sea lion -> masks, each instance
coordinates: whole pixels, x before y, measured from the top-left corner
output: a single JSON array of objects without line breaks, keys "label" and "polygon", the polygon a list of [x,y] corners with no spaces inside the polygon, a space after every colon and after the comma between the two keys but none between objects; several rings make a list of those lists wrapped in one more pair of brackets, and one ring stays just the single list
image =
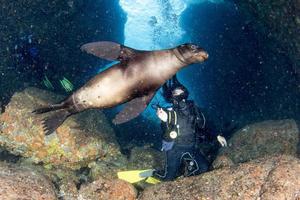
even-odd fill
[{"label": "sea lion", "polygon": [[65,119],[71,115],[88,109],[97,108],[110,108],[120,104],[127,103],[124,109],[118,113],[113,121],[116,124],[124,123],[138,116],[147,106],[158,89],[179,70],[188,65],[194,63],[204,62],[208,57],[207,52],[198,46],[193,44],[183,44],[175,48],[163,50],[151,51],[145,51],[133,49],[117,43],[105,41],[88,43],[82,46],[81,50],[107,60],[117,60],[119,62],[95,76],[80,88],[62,102],[37,109],[33,112],[39,114],[51,111],[58,110],[56,113],[47,118],[43,122],[46,135],[51,133],[64,122]]}]

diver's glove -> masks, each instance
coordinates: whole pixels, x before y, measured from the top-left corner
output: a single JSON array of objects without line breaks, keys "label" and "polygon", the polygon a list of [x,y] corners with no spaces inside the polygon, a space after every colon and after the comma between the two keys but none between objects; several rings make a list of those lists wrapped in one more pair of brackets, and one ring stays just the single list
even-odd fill
[{"label": "diver's glove", "polygon": [[167,122],[168,116],[167,112],[166,112],[161,108],[157,108],[156,115],[157,113],[157,115],[163,122]]},{"label": "diver's glove", "polygon": [[147,170],[139,173],[139,177],[142,178],[147,178],[153,176],[153,174],[155,170],[153,169],[149,169],[151,170]]},{"label": "diver's glove", "polygon": [[227,147],[227,142],[225,138],[223,136],[219,135],[217,137],[218,142],[220,143],[222,147]]}]

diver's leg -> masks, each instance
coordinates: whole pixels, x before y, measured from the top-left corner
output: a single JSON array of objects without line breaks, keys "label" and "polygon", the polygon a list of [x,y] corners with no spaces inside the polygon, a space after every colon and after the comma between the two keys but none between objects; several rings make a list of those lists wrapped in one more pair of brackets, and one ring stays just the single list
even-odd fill
[{"label": "diver's leg", "polygon": [[194,148],[187,148],[185,152],[182,152],[181,163],[182,164],[181,166],[183,171],[183,175],[187,177],[189,176],[196,175],[206,172],[208,169],[209,164],[208,162],[203,155],[199,152],[194,150]]},{"label": "diver's leg", "polygon": [[194,154],[194,159],[198,167],[196,171],[195,170],[194,175],[197,175],[205,172],[208,171],[209,164],[205,157],[204,156],[201,152],[198,152]]},{"label": "diver's leg", "polygon": [[165,152],[165,161],[164,170],[160,171],[155,171],[154,174],[155,177],[160,179],[161,180],[166,181],[170,181],[175,179],[178,175],[178,173],[180,169],[180,161],[181,153],[174,148]]}]

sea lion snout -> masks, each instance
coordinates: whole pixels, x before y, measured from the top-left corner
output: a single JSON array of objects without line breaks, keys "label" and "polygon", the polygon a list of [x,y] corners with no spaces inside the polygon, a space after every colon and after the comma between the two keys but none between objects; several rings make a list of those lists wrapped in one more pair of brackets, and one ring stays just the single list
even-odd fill
[{"label": "sea lion snout", "polygon": [[196,45],[192,44],[190,47],[190,48],[192,52],[192,57],[195,57],[196,59],[196,61],[201,62],[202,62],[208,59],[209,55],[208,55],[207,51],[206,51],[202,48]]},{"label": "sea lion snout", "polygon": [[195,56],[200,58],[196,59],[199,60],[201,62],[202,62],[208,59],[209,55],[205,50],[201,49]]},{"label": "sea lion snout", "polygon": [[184,59],[186,63],[190,63],[188,64],[203,62],[208,59],[209,56],[207,52],[202,48],[195,44],[188,43],[186,44],[180,45],[178,48],[178,50]]}]

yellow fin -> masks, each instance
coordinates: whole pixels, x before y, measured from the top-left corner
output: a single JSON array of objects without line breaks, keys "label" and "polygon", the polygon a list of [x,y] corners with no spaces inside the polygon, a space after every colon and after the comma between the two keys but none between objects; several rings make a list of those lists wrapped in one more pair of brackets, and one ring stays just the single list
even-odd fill
[{"label": "yellow fin", "polygon": [[161,182],[161,181],[153,177],[148,177],[145,182],[152,184],[156,184]]},{"label": "yellow fin", "polygon": [[144,177],[140,176],[140,173],[151,171],[153,171],[153,169],[147,169],[145,170],[136,170],[126,171],[118,172],[117,174],[119,179],[121,179],[126,181],[130,183],[134,183],[138,182],[147,178],[148,177]]}]

